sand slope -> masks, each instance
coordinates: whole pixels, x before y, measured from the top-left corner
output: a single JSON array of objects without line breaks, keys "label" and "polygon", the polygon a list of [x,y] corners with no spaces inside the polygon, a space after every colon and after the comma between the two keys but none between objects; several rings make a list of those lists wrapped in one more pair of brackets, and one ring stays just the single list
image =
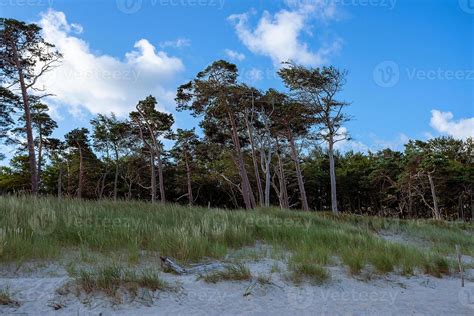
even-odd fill
[{"label": "sand slope", "polygon": [[[55,291],[71,279],[58,265],[51,264],[32,271],[19,273],[8,267],[3,268],[0,280],[0,287],[9,286],[15,300],[21,303],[20,307],[0,306],[0,313],[9,314],[46,315],[188,315],[357,315],[474,315],[474,283],[467,281],[465,288],[461,288],[459,279],[450,276],[440,279],[428,276],[405,277],[392,275],[367,281],[358,280],[348,276],[342,267],[331,267],[332,281],[320,287],[307,284],[296,286],[285,279],[283,273],[272,273],[272,285],[257,285],[247,297],[242,296],[250,282],[225,282],[214,284],[208,284],[192,275],[182,276],[163,274],[164,278],[171,284],[176,284],[177,290],[173,292],[151,292],[144,290],[139,291],[138,297],[133,300],[124,293],[121,304],[114,303],[110,299],[99,294],[92,296],[82,295],[78,297],[74,294],[60,295]],[[279,265],[284,269],[284,263],[268,259],[247,264],[254,275],[269,274],[273,266]],[[52,303],[59,303],[64,306],[55,312]],[[474,271],[470,269],[469,276],[472,280]]]}]

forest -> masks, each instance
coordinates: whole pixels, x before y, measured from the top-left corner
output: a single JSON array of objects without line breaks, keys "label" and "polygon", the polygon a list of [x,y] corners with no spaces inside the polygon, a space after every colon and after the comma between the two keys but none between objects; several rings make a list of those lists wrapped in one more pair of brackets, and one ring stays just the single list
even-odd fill
[{"label": "forest", "polygon": [[154,96],[150,95],[137,102],[127,117],[117,116],[113,113],[98,114],[91,121],[91,129],[80,127],[73,129],[61,138],[52,137],[59,124],[51,117],[47,101],[51,96],[38,83],[44,74],[61,66],[61,53],[41,37],[41,30],[37,25],[3,18],[0,22],[0,71],[1,75],[0,106],[0,141],[9,148],[16,148],[8,166],[0,166],[0,194],[29,194],[81,199],[144,200],[159,203],[177,203],[208,207],[253,209],[274,206],[286,209],[412,218],[428,218],[470,221],[474,214],[473,192],[474,176],[474,143],[472,138],[463,140],[446,137],[409,141],[401,152],[388,149],[367,153],[338,150],[338,143],[352,141],[345,125],[351,118],[347,113],[347,106],[364,106],[344,101],[340,95],[349,76],[347,70],[331,66],[310,68],[287,61],[278,72],[286,91],[271,89],[262,91],[240,81],[237,65],[220,59],[203,68],[192,80],[177,87],[175,108],[199,119],[199,128],[175,129],[173,114],[164,111]]}]

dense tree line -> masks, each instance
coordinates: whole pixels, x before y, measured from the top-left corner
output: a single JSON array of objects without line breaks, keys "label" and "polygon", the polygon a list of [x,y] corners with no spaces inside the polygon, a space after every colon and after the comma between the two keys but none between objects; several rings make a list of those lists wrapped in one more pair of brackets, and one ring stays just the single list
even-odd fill
[{"label": "dense tree line", "polygon": [[[61,57],[51,44],[44,42],[37,26],[3,18],[0,30],[0,45],[2,84],[0,92],[0,140],[18,149],[9,166],[0,168],[0,193],[25,192],[92,199],[143,199],[161,203],[172,202],[229,208],[278,206],[282,208],[404,217],[432,217],[438,219],[469,219],[473,216],[474,148],[473,139],[436,138],[426,141],[409,141],[402,153],[388,149],[373,153],[337,152],[334,144],[350,139],[342,125],[349,119],[344,110],[348,103],[337,98],[345,83],[347,72],[334,67],[308,68],[288,63],[277,72],[288,91],[284,92],[273,89],[262,91],[238,81],[238,66],[222,60],[213,63],[197,74],[193,80],[178,87],[176,97],[177,111],[188,111],[200,120],[200,134],[194,129],[173,129],[174,116],[159,110],[156,98],[151,95],[138,102],[126,118],[116,117],[113,113],[96,115],[91,121],[92,129],[74,128],[61,139],[51,137],[58,124],[48,115],[48,105],[42,102],[47,93],[36,87],[37,78],[54,67]],[[174,145],[164,146],[164,139],[172,141]]]}]

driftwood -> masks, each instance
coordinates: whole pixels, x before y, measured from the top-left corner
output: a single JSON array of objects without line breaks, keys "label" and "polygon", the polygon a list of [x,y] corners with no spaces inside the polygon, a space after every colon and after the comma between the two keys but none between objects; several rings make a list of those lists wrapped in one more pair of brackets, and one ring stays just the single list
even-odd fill
[{"label": "driftwood", "polygon": [[460,246],[456,244],[455,246],[457,255],[457,260],[458,262],[461,279],[461,286],[464,287],[464,278],[462,262],[462,257],[460,249]]},{"label": "driftwood", "polygon": [[200,274],[205,273],[216,270],[221,270],[226,268],[226,265],[219,263],[196,264],[188,268],[183,267],[176,263],[175,261],[168,257],[161,257],[160,255],[161,262],[163,266],[171,270],[180,275],[189,274]]},{"label": "driftwood", "polygon": [[258,280],[254,279],[250,282],[250,284],[245,291],[243,295],[243,296],[247,296],[251,294],[252,289],[257,285],[257,281]]}]

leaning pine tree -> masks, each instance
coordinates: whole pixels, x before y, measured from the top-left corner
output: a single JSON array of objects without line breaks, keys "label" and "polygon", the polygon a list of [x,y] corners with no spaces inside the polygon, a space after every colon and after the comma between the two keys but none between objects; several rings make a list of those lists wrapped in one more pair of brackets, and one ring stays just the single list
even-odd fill
[{"label": "leaning pine tree", "polygon": [[6,19],[4,18],[0,20],[0,72],[2,79],[2,84],[19,89],[22,97],[22,104],[24,113],[29,163],[29,169],[31,177],[31,190],[33,194],[37,193],[39,188],[37,164],[34,140],[31,114],[29,93],[33,90],[38,91],[35,87],[39,78],[47,72],[54,68],[56,62],[60,60],[61,54],[55,50],[53,45],[45,41],[40,34],[41,28],[35,24],[28,24],[12,19]]},{"label": "leaning pine tree", "polygon": [[239,132],[239,114],[241,110],[239,102],[242,92],[243,87],[237,83],[238,72],[235,65],[222,60],[215,62],[199,73],[193,81],[183,85],[178,88],[176,100],[178,104],[178,110],[191,110],[194,116],[204,116],[204,121],[216,121],[226,127],[231,137],[234,149],[236,163],[241,181],[240,188],[246,209],[251,209],[255,207],[255,198],[252,191],[245,164]]},{"label": "leaning pine tree", "polygon": [[290,63],[279,71],[279,75],[283,80],[285,84],[294,94],[298,100],[312,111],[316,122],[318,123],[318,136],[324,140],[328,146],[328,152],[330,167],[331,203],[333,213],[338,213],[336,189],[336,175],[335,170],[334,147],[335,143],[349,138],[343,125],[349,118],[343,111],[348,104],[347,102],[342,102],[335,99],[336,95],[341,91],[346,81],[347,71],[338,69],[334,67],[312,68],[308,68]]}]

